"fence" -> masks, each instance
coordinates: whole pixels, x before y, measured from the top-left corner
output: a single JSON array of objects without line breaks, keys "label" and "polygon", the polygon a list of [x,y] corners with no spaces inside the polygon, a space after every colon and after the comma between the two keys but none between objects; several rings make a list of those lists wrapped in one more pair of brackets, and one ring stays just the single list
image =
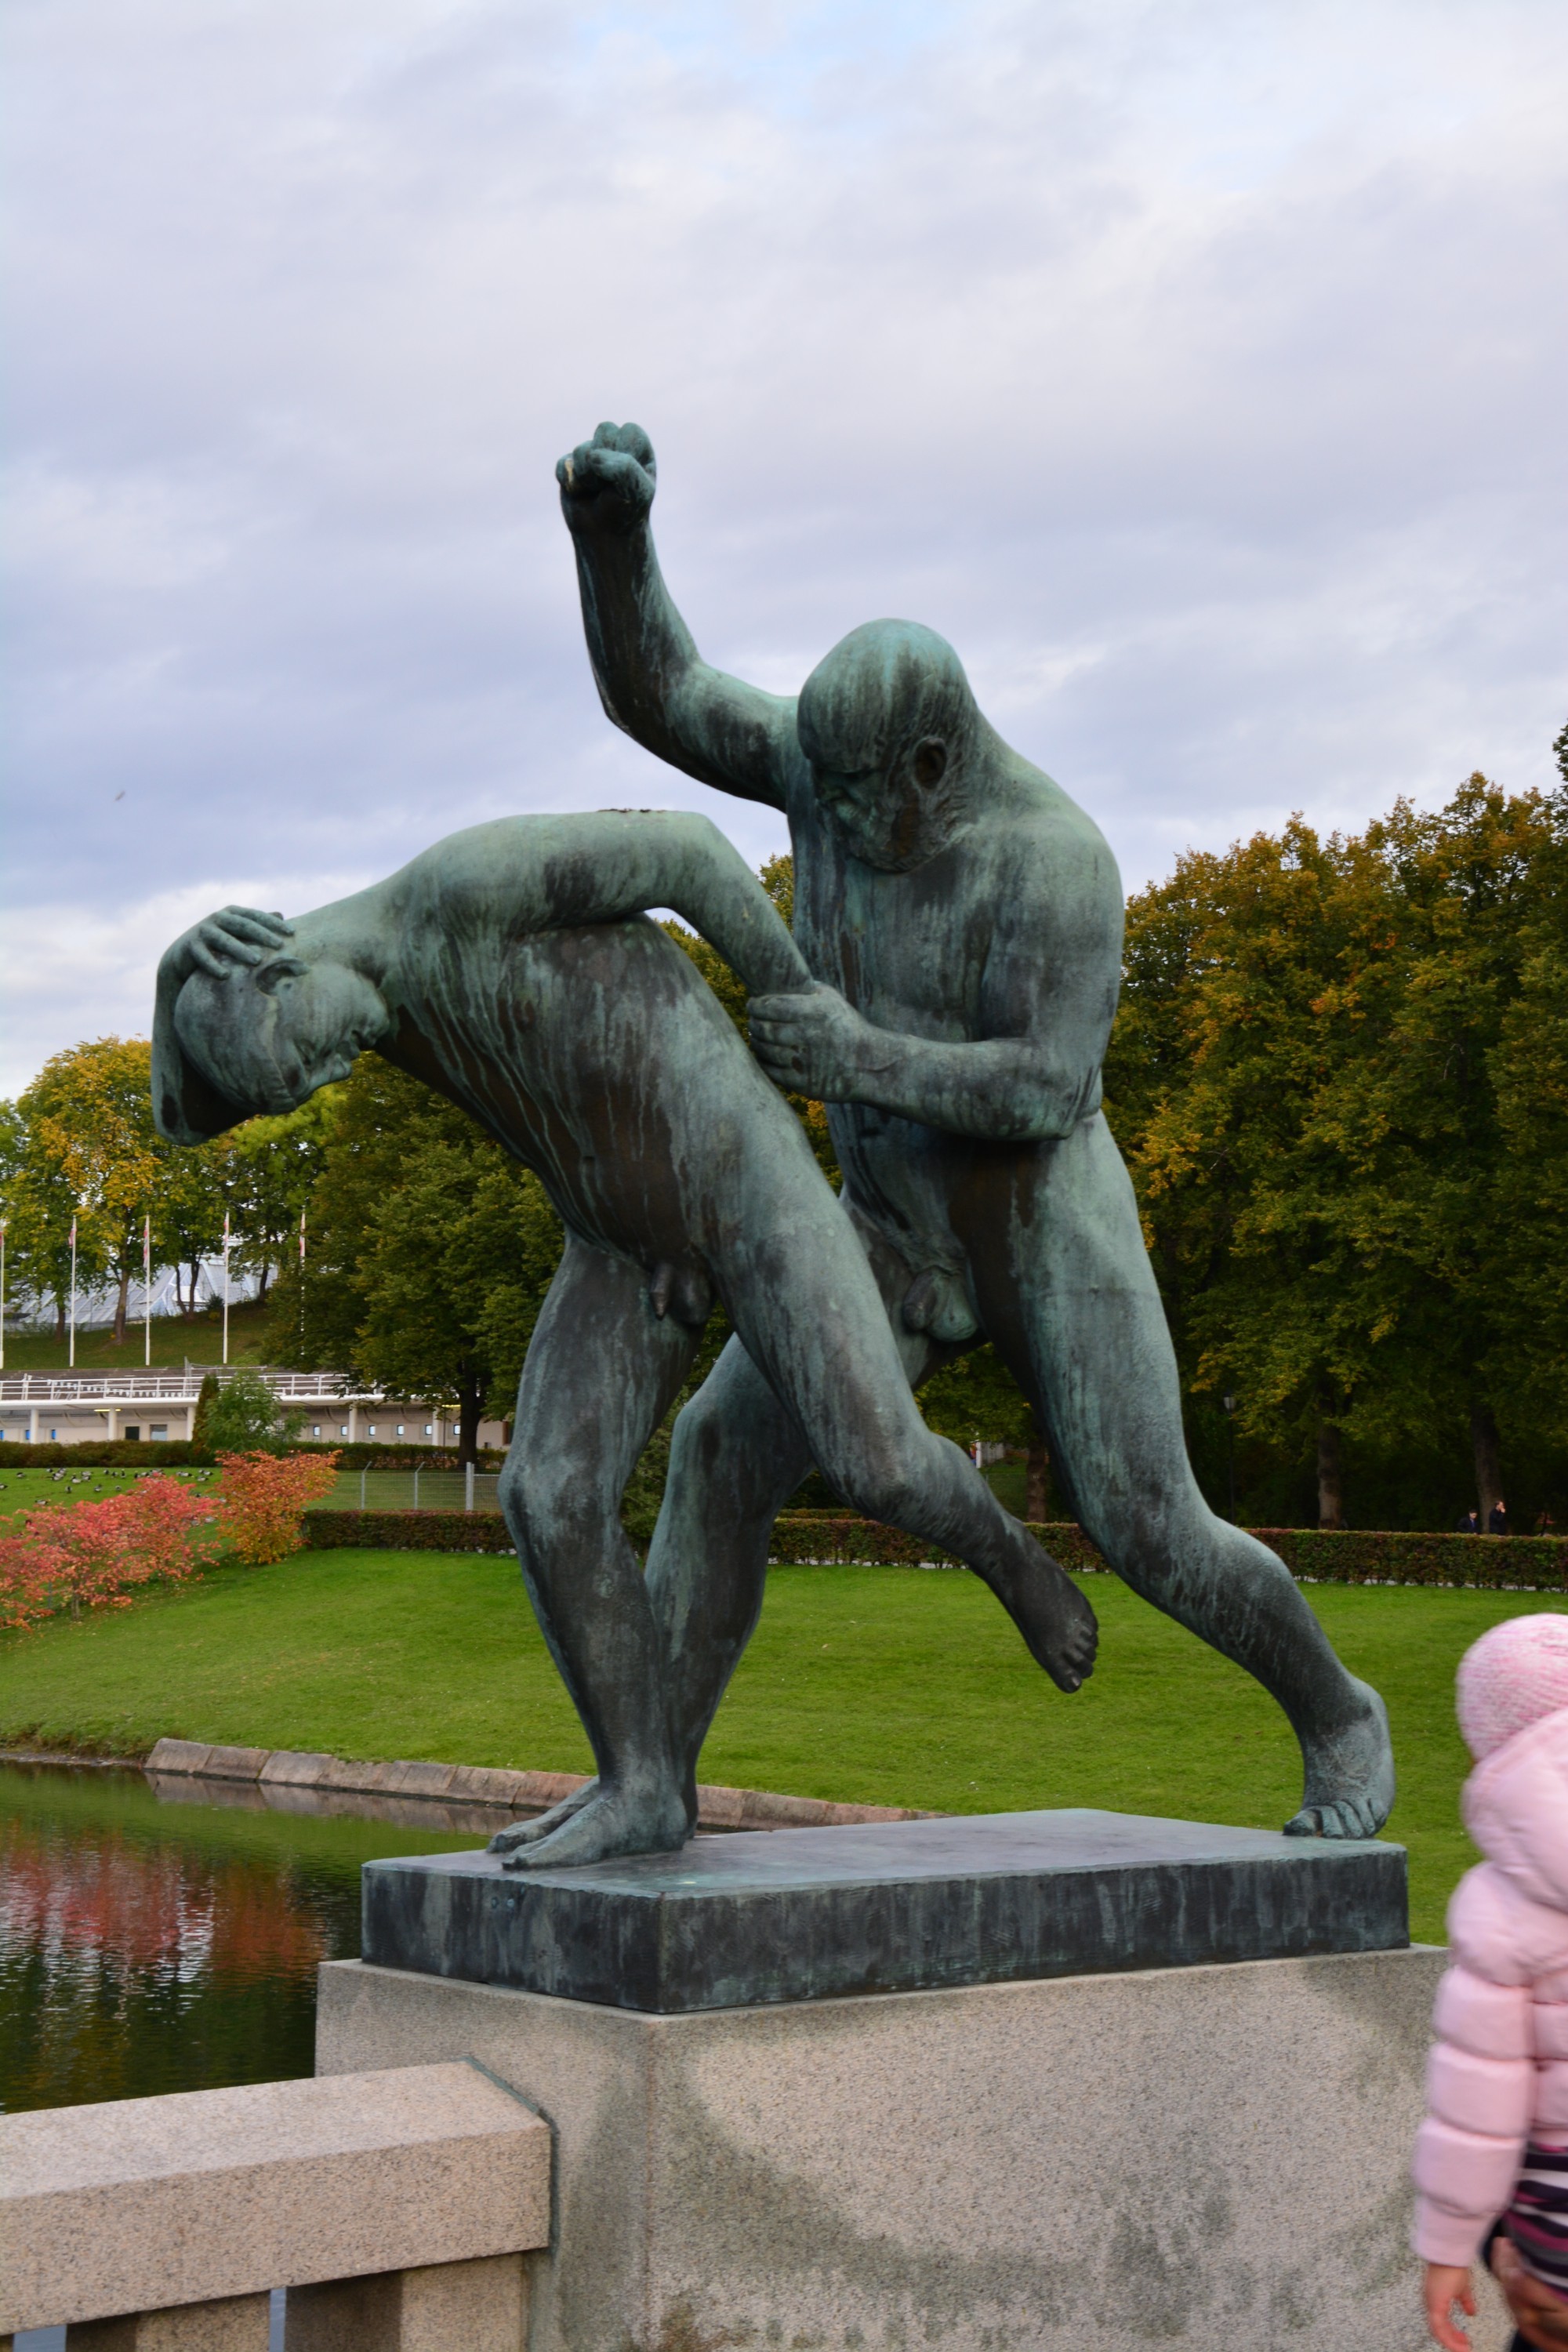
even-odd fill
[{"label": "fence", "polygon": [[470,1465],[459,1470],[415,1468],[411,1471],[367,1469],[340,1471],[333,1492],[319,1507],[328,1510],[499,1512],[499,1474],[480,1472]]}]

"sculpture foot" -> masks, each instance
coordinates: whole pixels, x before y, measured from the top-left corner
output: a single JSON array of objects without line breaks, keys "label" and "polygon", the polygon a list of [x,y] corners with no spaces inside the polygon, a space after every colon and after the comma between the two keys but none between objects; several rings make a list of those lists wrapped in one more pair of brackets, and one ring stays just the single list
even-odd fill
[{"label": "sculpture foot", "polygon": [[684,1805],[677,1790],[656,1796],[611,1784],[595,1783],[589,1801],[542,1841],[510,1851],[502,1865],[515,1871],[576,1867],[616,1857],[679,1851],[690,1835]]},{"label": "sculpture foot", "polygon": [[1321,1740],[1302,1738],[1308,1771],[1302,1808],[1283,1827],[1286,1835],[1351,1839],[1373,1838],[1387,1819],[1394,1800],[1395,1778],[1386,1708],[1378,1692],[1357,1681],[1361,1704],[1352,1723]]},{"label": "sculpture foot", "polygon": [[1091,1605],[1057,1561],[1020,1528],[1016,1558],[989,1580],[1021,1633],[1032,1655],[1063,1692],[1076,1691],[1092,1674],[1098,1644],[1098,1622]]},{"label": "sculpture foot", "polygon": [[550,1835],[584,1808],[596,1793],[599,1784],[595,1778],[586,1782],[582,1788],[541,1814],[510,1823],[492,1835],[486,1847],[486,1852],[506,1854],[524,1846],[536,1843]]}]

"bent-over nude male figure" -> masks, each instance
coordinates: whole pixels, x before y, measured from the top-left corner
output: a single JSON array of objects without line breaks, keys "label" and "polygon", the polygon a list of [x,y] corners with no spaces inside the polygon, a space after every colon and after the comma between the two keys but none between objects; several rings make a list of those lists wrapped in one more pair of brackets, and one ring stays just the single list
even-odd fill
[{"label": "bent-over nude male figure", "polygon": [[[926,1430],[910,1396],[871,1274],[797,1123],[688,957],[637,909],[668,906],[688,919],[757,992],[809,988],[807,971],[765,893],[722,835],[700,816],[611,814],[507,819],[451,836],[379,885],[295,921],[233,908],[188,932],[162,961],[154,1030],[153,1093],[159,1129],[175,1141],[199,1141],[256,1113],[291,1109],[371,1048],[458,1103],[540,1176],[567,1227],[567,1244],[528,1352],[500,1494],[538,1618],[593,1745],[599,1775],[585,1802],[564,1818],[517,1825],[493,1841],[516,1866],[565,1864],[679,1847],[695,1825],[694,1798],[677,1747],[661,1628],[617,1513],[631,1470],[687,1374],[716,1292],[795,1439],[863,1509],[958,1552],[992,1588],[1058,1685],[1073,1690],[1092,1669],[1094,1615],[1076,1587],[1000,1506],[963,1453]],[[734,1661],[723,1646],[706,1672],[721,1689]]]},{"label": "bent-over nude male figure", "polygon": [[[795,854],[795,935],[822,989],[765,992],[752,1011],[752,1048],[778,1082],[826,1101],[848,1205],[872,1262],[912,1382],[982,1333],[992,1340],[1039,1414],[1070,1507],[1112,1568],[1139,1592],[1254,1675],[1283,1706],[1302,1747],[1306,1788],[1289,1831],[1341,1837],[1369,1835],[1387,1818],[1394,1790],[1385,1713],[1378,1695],[1346,1672],[1278,1557],[1206,1508],[1185,1456],[1176,1365],[1126,1171],[1100,1110],[1100,1066],[1120,986],[1122,899],[1111,853],[1089,818],[987,725],[953,650],[928,629],[886,621],[857,630],[829,653],[795,700],[753,689],[704,664],[661,579],[649,526],[656,465],[640,427],[604,425],[557,468],[575,548],[588,647],[605,712],[645,747],[710,785],[785,811]],[[809,1465],[809,1450],[758,1368],[733,1342],[678,1423],[666,1502],[649,1560],[649,1583],[666,1627],[683,1766],[689,1772],[721,1690],[714,1660],[739,1654],[760,1605],[771,1521]]]}]

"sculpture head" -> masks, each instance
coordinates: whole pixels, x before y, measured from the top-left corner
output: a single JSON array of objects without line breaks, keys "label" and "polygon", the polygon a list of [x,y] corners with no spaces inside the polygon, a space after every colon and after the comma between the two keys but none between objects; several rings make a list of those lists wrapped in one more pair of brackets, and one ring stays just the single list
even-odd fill
[{"label": "sculpture head", "polygon": [[295,1109],[321,1087],[346,1077],[359,1054],[388,1034],[388,1010],[376,986],[349,964],[325,954],[307,961],[293,953],[275,956],[255,966],[234,961],[220,979],[198,971],[186,979],[174,1003],[174,1024],[182,1048],[205,1079],[245,1117]]},{"label": "sculpture head", "polygon": [[969,682],[954,650],[934,632],[917,624],[886,619],[862,625],[839,642],[811,674],[798,699],[797,728],[801,745],[812,765],[816,793],[857,858],[885,870],[906,870],[925,862],[948,843],[963,813],[971,755],[981,719]]}]

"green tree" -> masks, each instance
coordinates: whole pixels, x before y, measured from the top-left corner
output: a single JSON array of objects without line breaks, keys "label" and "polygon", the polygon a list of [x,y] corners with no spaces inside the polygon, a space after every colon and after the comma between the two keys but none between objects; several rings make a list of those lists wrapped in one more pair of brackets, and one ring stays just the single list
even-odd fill
[{"label": "green tree", "polygon": [[273,1287],[273,1328],[286,1337],[278,1351],[285,1361],[340,1372],[457,1412],[461,1459],[474,1460],[480,1417],[509,1418],[521,1363],[563,1244],[561,1226],[537,1178],[513,1161],[462,1111],[374,1055],[365,1055],[337,1093],[308,1204],[308,1252],[303,1271],[287,1261]]},{"label": "green tree", "polygon": [[[1554,817],[1540,795],[1511,796],[1476,776],[1438,813],[1397,807],[1357,839],[1322,842],[1300,822],[1218,856],[1194,856],[1130,906],[1124,997],[1107,1067],[1108,1110],[1132,1169],[1186,1381],[1197,1395],[1236,1392],[1240,1428],[1280,1446],[1316,1452],[1321,1523],[1341,1523],[1342,1437],[1391,1445],[1441,1428],[1468,1431],[1483,1513],[1499,1493],[1499,1414],[1541,1425],[1542,1407],[1521,1382],[1521,1268],[1507,1214],[1525,1159],[1508,1139],[1549,1114],[1521,1067],[1528,1004],[1554,986],[1550,877]],[[1538,1288],[1539,1346],[1561,1369],[1568,1331]],[[1537,1249],[1556,1211],[1537,1187]],[[1519,1076],[1505,1107],[1503,1080],[1510,1037]]]},{"label": "green tree", "polygon": [[220,1380],[210,1374],[204,1379],[198,1402],[193,1443],[202,1450],[216,1453],[255,1453],[283,1454],[297,1438],[304,1417],[302,1412],[285,1410],[261,1372],[246,1369]]},{"label": "green tree", "polygon": [[328,1087],[291,1114],[251,1118],[226,1139],[231,1148],[222,1167],[220,1185],[231,1214],[231,1244],[237,1244],[237,1263],[258,1276],[258,1297],[265,1302],[272,1277],[291,1255],[296,1255],[300,1217],[325,1161],[326,1142],[335,1125],[337,1088]]}]

